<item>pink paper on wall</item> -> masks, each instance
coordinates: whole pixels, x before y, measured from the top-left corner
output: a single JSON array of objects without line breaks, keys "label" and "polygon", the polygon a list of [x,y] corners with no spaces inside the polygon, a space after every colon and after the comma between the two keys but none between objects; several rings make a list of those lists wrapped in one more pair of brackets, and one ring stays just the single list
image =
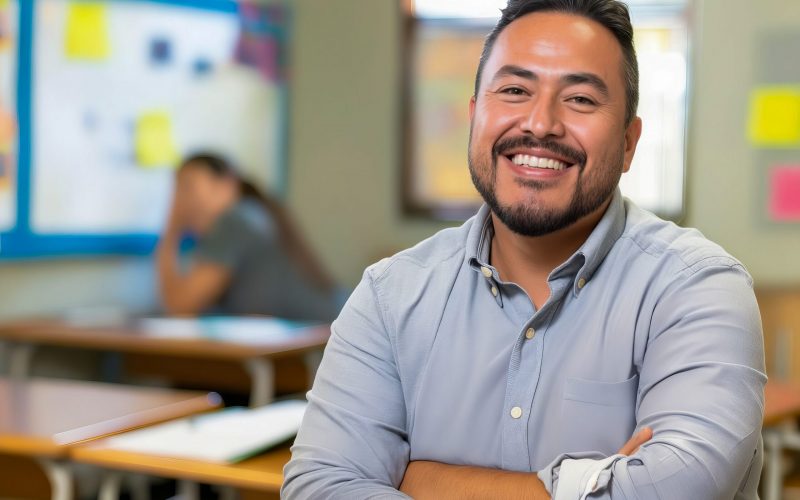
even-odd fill
[{"label": "pink paper on wall", "polygon": [[768,204],[770,217],[774,220],[779,221],[800,221],[800,165],[784,165],[774,167],[770,170]]}]

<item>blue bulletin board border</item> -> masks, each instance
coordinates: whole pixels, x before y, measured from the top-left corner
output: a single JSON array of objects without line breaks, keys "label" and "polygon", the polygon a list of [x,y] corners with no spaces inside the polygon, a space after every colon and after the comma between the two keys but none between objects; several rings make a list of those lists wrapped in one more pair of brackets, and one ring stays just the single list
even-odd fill
[{"label": "blue bulletin board border", "polygon": [[[159,235],[148,233],[93,234],[45,234],[33,232],[31,228],[32,172],[33,117],[32,113],[33,91],[33,43],[35,31],[35,13],[37,0],[22,0],[17,3],[19,8],[18,49],[16,89],[18,128],[16,223],[12,229],[0,235],[0,260],[20,260],[41,259],[67,256],[84,257],[107,255],[147,255],[153,252]],[[278,196],[284,196],[287,191],[288,140],[288,89],[285,77],[279,82],[280,118],[279,144],[281,148],[275,189]],[[104,0],[108,3],[117,2],[151,3],[236,14],[240,11],[237,0]],[[274,27],[274,32],[285,49],[290,22],[290,12],[286,9],[282,25]],[[285,71],[287,51],[281,50],[279,64]],[[275,3],[286,7],[285,2]]]}]

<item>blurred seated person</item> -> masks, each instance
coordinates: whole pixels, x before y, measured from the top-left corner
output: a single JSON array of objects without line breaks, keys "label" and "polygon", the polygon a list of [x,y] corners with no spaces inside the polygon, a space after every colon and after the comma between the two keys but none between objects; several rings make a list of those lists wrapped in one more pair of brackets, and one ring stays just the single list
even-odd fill
[{"label": "blurred seated person", "polygon": [[[177,315],[195,315],[206,313],[241,315],[259,314],[294,319],[330,321],[335,318],[339,311],[337,289],[301,236],[281,203],[258,190],[254,185],[241,177],[229,162],[212,154],[200,154],[188,158],[177,171],[174,196],[169,218],[156,252],[159,285],[163,306],[167,313]],[[196,239],[196,245],[189,267],[182,270],[179,260],[179,249],[182,236],[188,233]]]}]

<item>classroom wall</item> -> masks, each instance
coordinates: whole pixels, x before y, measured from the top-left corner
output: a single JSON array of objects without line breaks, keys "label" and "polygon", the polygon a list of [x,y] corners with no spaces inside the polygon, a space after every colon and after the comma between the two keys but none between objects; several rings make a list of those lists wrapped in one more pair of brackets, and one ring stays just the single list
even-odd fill
[{"label": "classroom wall", "polygon": [[41,314],[58,314],[71,310],[90,307],[99,312],[107,313],[115,309],[139,312],[152,311],[156,306],[153,264],[149,259],[137,258],[106,258],[102,259],[60,260],[8,263],[0,263],[0,319]]},{"label": "classroom wall", "polygon": [[[357,282],[365,265],[421,240],[447,224],[402,217],[399,207],[400,113],[400,52],[401,14],[396,0],[295,0],[292,83],[289,203],[310,239],[336,277],[350,286]],[[800,283],[800,267],[791,260],[800,248],[800,226],[780,228],[763,224],[758,215],[756,189],[761,181],[755,155],[744,138],[748,91],[753,83],[756,38],[764,30],[786,28],[800,31],[800,2],[793,0],[705,0],[698,11],[698,36],[695,47],[692,124],[689,145],[688,224],[697,226],[744,261],[761,285]],[[109,258],[0,264],[0,318],[41,313],[56,313],[75,307],[113,305],[146,312],[155,306],[155,282],[151,262],[138,258]]]},{"label": "classroom wall", "polygon": [[292,53],[293,71],[291,114],[291,160],[289,201],[316,248],[324,250],[325,262],[338,279],[349,286],[357,283],[365,266],[427,237],[446,224],[402,217],[400,209],[400,153],[401,31],[400,0],[338,0],[332,3],[313,0],[295,0],[295,42]]},{"label": "classroom wall", "polygon": [[[800,281],[800,265],[796,262],[800,250],[800,224],[778,225],[767,222],[761,213],[763,200],[761,192],[766,165],[762,164],[764,154],[751,149],[745,138],[749,93],[757,79],[759,60],[767,56],[760,52],[761,37],[768,32],[793,32],[800,41],[800,2],[792,0],[705,0],[699,12],[700,31],[694,67],[693,104],[689,143],[688,217],[686,223],[697,227],[745,263],[759,286],[780,285],[798,285]],[[800,151],[782,153],[784,159],[800,163]],[[797,58],[773,64],[800,65]],[[799,46],[794,49],[794,54],[800,54]]]}]

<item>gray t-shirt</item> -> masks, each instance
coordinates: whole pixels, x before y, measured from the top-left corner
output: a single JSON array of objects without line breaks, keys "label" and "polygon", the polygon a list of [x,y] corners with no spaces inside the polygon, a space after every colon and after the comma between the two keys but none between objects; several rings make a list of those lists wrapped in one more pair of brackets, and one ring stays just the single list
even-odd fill
[{"label": "gray t-shirt", "polygon": [[256,200],[244,198],[217,220],[209,232],[198,239],[194,257],[198,260],[225,266],[231,273],[231,282],[216,305],[216,311],[226,314],[262,314],[291,319],[330,321],[336,317],[338,310],[335,293],[321,291],[298,269],[298,265],[288,256],[280,243],[277,225],[265,208]]}]

